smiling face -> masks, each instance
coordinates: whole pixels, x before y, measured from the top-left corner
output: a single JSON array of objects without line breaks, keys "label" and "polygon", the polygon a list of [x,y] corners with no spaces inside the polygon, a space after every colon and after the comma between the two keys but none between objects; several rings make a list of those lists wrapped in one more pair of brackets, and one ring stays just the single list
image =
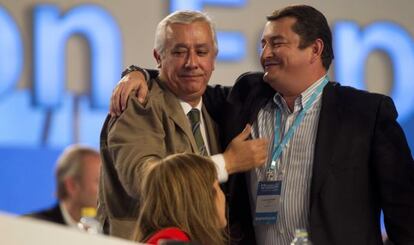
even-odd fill
[{"label": "smiling face", "polygon": [[312,45],[305,48],[299,48],[301,39],[299,35],[292,30],[292,26],[296,23],[296,19],[292,17],[284,17],[279,19],[266,22],[261,41],[262,46],[261,61],[265,74],[264,75],[264,80],[272,86],[277,91],[284,93],[298,90],[298,87],[302,87],[302,84],[309,80],[309,72],[311,72],[311,66],[313,59]]},{"label": "smiling face", "polygon": [[194,106],[197,105],[206,88],[208,82],[214,69],[214,65],[216,56],[216,52],[214,46],[214,40],[208,23],[201,21],[196,21],[190,24],[180,24],[176,23],[170,24],[166,27],[166,36],[164,48],[161,54],[154,50],[154,55],[160,69],[160,76],[161,80],[165,81],[170,90],[180,99],[189,103]]}]

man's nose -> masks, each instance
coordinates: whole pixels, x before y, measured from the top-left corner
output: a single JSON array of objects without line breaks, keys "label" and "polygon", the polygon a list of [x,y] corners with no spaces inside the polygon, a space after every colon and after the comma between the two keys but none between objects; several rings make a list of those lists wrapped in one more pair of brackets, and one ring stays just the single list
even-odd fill
[{"label": "man's nose", "polygon": [[193,52],[189,52],[185,65],[185,68],[190,69],[197,69],[198,67],[198,57],[196,53],[197,52],[191,51]]},{"label": "man's nose", "polygon": [[261,56],[263,58],[272,57],[273,55],[273,53],[271,49],[268,44],[266,44],[262,47]]}]

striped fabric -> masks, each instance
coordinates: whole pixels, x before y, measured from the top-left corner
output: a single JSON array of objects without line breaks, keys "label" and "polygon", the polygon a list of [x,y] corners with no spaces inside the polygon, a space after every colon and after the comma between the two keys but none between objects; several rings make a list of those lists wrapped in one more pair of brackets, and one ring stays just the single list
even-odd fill
[{"label": "striped fabric", "polygon": [[[278,219],[275,225],[256,225],[255,229],[257,244],[262,245],[279,245],[290,244],[294,236],[294,229],[303,228],[309,231],[309,208],[310,188],[314,155],[314,149],[321,103],[321,95],[319,95],[309,110],[292,138],[285,148],[277,162],[280,166],[279,170],[274,174],[282,179],[282,189]],[[280,135],[285,135],[293,123],[306,102],[308,101],[317,86],[322,82],[324,77],[322,77],[298,97],[295,101],[293,113],[291,112],[282,96],[277,93],[260,111],[257,119],[253,125],[253,138],[268,138],[271,142],[273,141],[275,118],[275,111],[279,110],[282,116],[281,119]],[[266,167],[262,167],[251,171],[249,178],[250,193],[252,210],[253,216],[255,212],[257,187],[259,181],[265,179]],[[269,143],[269,158],[272,156],[273,145]],[[271,159],[267,160],[266,166],[270,166]]]},{"label": "striped fabric", "polygon": [[187,115],[189,119],[194,137],[199,150],[200,155],[207,156],[208,154],[201,132],[200,125],[200,112],[198,109],[194,108],[190,110]]}]

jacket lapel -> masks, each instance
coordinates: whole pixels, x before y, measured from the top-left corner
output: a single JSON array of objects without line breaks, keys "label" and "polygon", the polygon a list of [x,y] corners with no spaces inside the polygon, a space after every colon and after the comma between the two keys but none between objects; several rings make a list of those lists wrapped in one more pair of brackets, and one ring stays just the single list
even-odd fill
[{"label": "jacket lapel", "polygon": [[184,133],[189,140],[191,144],[192,151],[196,153],[198,153],[198,148],[195,141],[188,118],[187,117],[184,113],[182,108],[177,97],[169,90],[163,82],[157,79],[157,81],[161,89],[164,90],[164,100],[166,105],[166,109],[167,113],[169,116],[175,123]]},{"label": "jacket lapel", "polygon": [[335,149],[337,133],[340,129],[340,107],[338,103],[338,96],[336,92],[336,86],[340,86],[336,83],[330,82],[324,89],[322,97],[322,105],[319,118],[318,129],[316,138],[312,178],[311,187],[310,209],[312,214],[312,204],[316,199],[322,187],[327,175],[330,171],[332,159]]},{"label": "jacket lapel", "polygon": [[208,113],[204,105],[202,107],[202,113],[204,121],[206,132],[206,136],[208,140],[209,150],[210,148],[210,154],[212,155],[216,154],[221,153],[221,151],[219,147],[218,133],[217,126]]}]

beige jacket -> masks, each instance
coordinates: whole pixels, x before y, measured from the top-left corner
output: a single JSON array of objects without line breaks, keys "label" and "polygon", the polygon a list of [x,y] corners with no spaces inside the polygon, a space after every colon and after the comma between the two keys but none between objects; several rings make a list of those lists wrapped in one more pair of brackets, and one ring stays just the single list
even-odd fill
[{"label": "beige jacket", "polygon": [[[117,118],[107,117],[101,132],[100,147],[103,164],[101,174],[99,190],[98,216],[101,222],[108,222],[110,235],[130,239],[135,229],[139,207],[139,186],[146,168],[151,163],[150,159],[160,159],[174,153],[189,152],[197,153],[198,149],[188,120],[181,107],[178,98],[167,89],[166,85],[157,80],[151,80],[149,98],[145,106],[141,105],[135,96],[130,96],[126,110]],[[215,124],[203,106],[202,110],[211,154],[216,154],[220,152],[217,136],[218,132]]]}]

